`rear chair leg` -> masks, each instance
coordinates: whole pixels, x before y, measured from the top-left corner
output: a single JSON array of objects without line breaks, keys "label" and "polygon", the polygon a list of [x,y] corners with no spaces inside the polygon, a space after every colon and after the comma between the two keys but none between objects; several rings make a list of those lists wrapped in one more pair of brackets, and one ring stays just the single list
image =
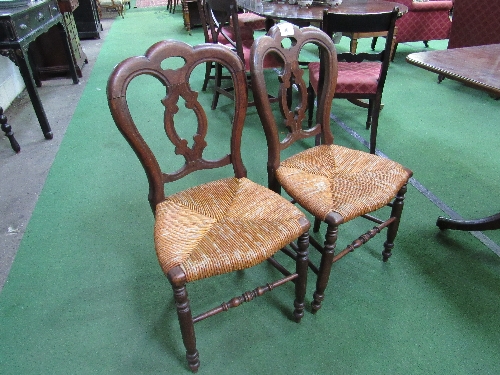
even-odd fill
[{"label": "rear chair leg", "polygon": [[304,303],[306,292],[307,279],[308,267],[308,256],[309,236],[308,231],[298,238],[297,244],[298,246],[297,252],[296,267],[296,272],[298,275],[295,285],[295,292],[296,298],[294,302],[294,317],[296,322],[300,322],[304,314],[305,303]]}]

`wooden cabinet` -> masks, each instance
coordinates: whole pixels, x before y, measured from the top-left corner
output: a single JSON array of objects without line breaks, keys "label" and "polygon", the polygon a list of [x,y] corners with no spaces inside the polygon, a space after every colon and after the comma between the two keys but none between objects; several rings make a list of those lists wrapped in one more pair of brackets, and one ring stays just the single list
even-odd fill
[{"label": "wooden cabinet", "polygon": [[201,26],[201,21],[199,13],[197,0],[182,0],[182,5],[184,25],[187,31],[190,32],[191,28],[195,26]]},{"label": "wooden cabinet", "polygon": [[[65,76],[69,74],[70,70],[64,45],[63,36],[57,26],[53,26],[45,33],[41,35],[33,42],[29,45],[29,53],[34,79],[37,86],[41,86],[41,81],[59,76]],[[79,5],[77,0],[70,1],[59,1],[59,5],[63,18],[63,22],[67,31],[67,37],[78,77],[82,76],[81,70],[87,61],[87,58],[82,48],[71,9]]]},{"label": "wooden cabinet", "polygon": [[100,39],[100,32],[102,29],[96,3],[95,0],[80,0],[78,8],[73,11],[73,15],[75,20],[78,33],[80,39]]}]

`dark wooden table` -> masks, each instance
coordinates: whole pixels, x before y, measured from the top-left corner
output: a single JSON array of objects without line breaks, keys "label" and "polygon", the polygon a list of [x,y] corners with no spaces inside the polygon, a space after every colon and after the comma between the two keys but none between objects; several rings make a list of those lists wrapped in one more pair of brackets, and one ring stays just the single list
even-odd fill
[{"label": "dark wooden table", "polygon": [[[498,98],[500,95],[500,44],[493,44],[479,46],[415,53],[409,54],[405,60],[409,63],[440,75],[440,77],[444,77],[462,82],[471,87],[483,90]],[[479,231],[500,229],[500,213],[488,217],[472,220],[455,220],[443,217],[439,217],[436,224],[440,229],[450,229],[470,231]]]},{"label": "dark wooden table", "polygon": [[500,44],[491,44],[478,46],[416,53],[409,54],[406,59],[408,63],[412,64],[432,72],[438,73],[441,81],[444,77],[462,82],[467,85],[477,89],[483,90],[497,97],[500,97]]},{"label": "dark wooden table", "polygon": [[405,13],[409,10],[405,5],[383,0],[345,0],[338,6],[331,7],[324,2],[313,2],[312,6],[304,7],[296,4],[291,5],[284,2],[275,0],[271,1],[261,0],[236,0],[238,5],[242,8],[253,13],[264,16],[270,20],[277,19],[291,21],[289,22],[300,24],[300,22],[318,22],[322,21],[324,9],[328,9],[332,12],[350,14],[359,14],[388,12],[398,7],[401,15]]},{"label": "dark wooden table", "polygon": [[77,84],[79,81],[67,37],[67,32],[56,0],[40,0],[38,1],[30,2],[25,5],[17,6],[10,8],[6,8],[4,3],[0,8],[0,55],[6,56],[18,66],[43,133],[46,139],[52,139],[53,135],[39,96],[36,88],[32,70],[31,62],[28,55],[28,47],[38,36],[47,31],[54,25],[58,26],[62,35],[63,44],[68,60],[69,69],[74,83]]}]

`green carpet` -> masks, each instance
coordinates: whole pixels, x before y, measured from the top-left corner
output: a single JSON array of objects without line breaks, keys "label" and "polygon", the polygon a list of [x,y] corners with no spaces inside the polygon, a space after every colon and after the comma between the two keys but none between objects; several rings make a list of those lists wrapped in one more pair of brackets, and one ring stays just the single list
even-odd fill
[{"label": "green carpet", "polygon": [[[41,194],[0,299],[0,374],[189,374],[169,284],[157,263],[152,236],[153,219],[147,200],[147,182],[141,166],[112,121],[105,96],[106,81],[114,66],[126,57],[143,54],[148,46],[161,39],[176,38],[196,45],[204,40],[200,29],[194,29],[191,36],[184,31],[181,12],[171,15],[162,8],[128,10],[124,19],[117,19],[110,30]],[[440,232],[434,224],[441,211],[414,188],[410,187],[393,257],[386,263],[381,262],[382,235],[335,265],[324,306],[315,316],[307,312],[300,325],[291,321],[293,287],[284,286],[251,303],[196,324],[202,374],[497,374],[500,361],[499,299],[500,295],[499,257],[467,232]],[[404,62],[407,53],[424,50],[420,42],[399,46],[395,62],[391,65],[383,99],[385,106],[381,114],[378,147],[391,158],[413,169],[415,178],[465,218],[498,213],[497,196],[500,172],[497,143],[500,133],[497,119],[498,103],[485,94],[449,80],[437,85],[436,76]],[[199,312],[276,277],[276,272],[268,265],[195,283],[188,287],[194,311]],[[265,142],[254,107],[249,109],[242,153],[252,180],[265,183]],[[332,109],[337,118],[367,138],[365,111],[345,101],[335,100]],[[136,86],[135,107],[145,123],[159,104],[151,100],[158,87],[147,80]],[[354,239],[368,224],[358,220],[341,227],[339,248]],[[337,143],[357,148],[363,147],[333,123]],[[223,97],[213,116],[227,116],[232,105]],[[310,303],[315,281],[310,272],[307,299]],[[446,48],[446,41],[431,43],[431,48]],[[499,244],[499,231],[486,233]],[[202,82],[200,70],[193,77],[194,84]],[[370,41],[362,40],[359,48],[367,47]]]}]

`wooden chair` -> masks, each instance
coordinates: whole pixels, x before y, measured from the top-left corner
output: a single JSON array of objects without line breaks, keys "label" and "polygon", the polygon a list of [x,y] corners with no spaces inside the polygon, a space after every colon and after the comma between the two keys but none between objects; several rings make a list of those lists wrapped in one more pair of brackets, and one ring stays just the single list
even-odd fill
[{"label": "wooden chair", "polygon": [[98,9],[99,17],[102,18],[102,9],[116,11],[118,16],[124,17],[125,10],[124,3],[122,0],[96,0]]},{"label": "wooden chair", "polygon": [[[370,152],[374,154],[376,149],[376,141],[381,103],[383,90],[390,61],[391,48],[395,23],[399,12],[396,7],[392,12],[368,14],[351,14],[329,13],[327,9],[324,12],[322,28],[330,37],[336,32],[387,32],[385,48],[377,53],[346,53],[338,54],[338,76],[335,97],[347,99],[356,104],[368,108],[366,128],[371,129],[370,136]],[[313,115],[312,111],[315,94],[318,88],[319,68],[319,63],[315,62],[309,64],[310,88],[309,123],[311,124]],[[368,99],[368,105],[360,100],[361,99]]]},{"label": "wooden chair", "polygon": [[[244,63],[246,71],[249,72],[249,57],[251,47],[254,41],[254,30],[250,27],[241,25],[239,21],[238,7],[235,0],[198,0],[201,22],[204,29],[205,39],[205,43],[216,43],[225,45],[236,53]],[[215,64],[206,66],[206,72],[202,90],[205,91],[210,79],[214,79],[215,83],[215,88],[212,105],[212,110],[217,107],[219,96],[222,95],[232,99],[233,97],[233,88],[229,86],[222,87],[222,81],[228,77],[223,74],[222,66]],[[278,66],[280,64],[271,56],[265,61],[266,68]],[[250,101],[248,106],[253,106],[254,102]],[[212,69],[216,71],[212,75]]]},{"label": "wooden chair", "polygon": [[166,9],[169,10],[170,13],[174,14],[179,0],[168,0]]},{"label": "wooden chair", "polygon": [[[337,68],[335,48],[331,38],[316,28],[308,27],[300,29],[289,24],[287,30],[283,22],[271,28],[268,35],[257,39],[251,52],[252,81],[257,110],[264,128],[268,147],[268,173],[269,187],[279,193],[282,187],[294,201],[315,217],[314,232],[319,231],[321,222],[327,223],[324,246],[311,237],[310,242],[322,255],[319,265],[310,264],[310,268],[317,274],[316,288],[312,305],[313,314],[320,309],[329,278],[332,264],[371,239],[383,229],[388,228],[387,237],[382,254],[385,262],[391,255],[402,212],[407,182],[413,173],[394,161],[364,152],[334,145],[330,125],[330,110],[335,91]],[[299,54],[305,43],[314,43],[320,48],[320,80],[318,102],[314,127],[304,126],[308,105],[306,83],[299,62]],[[359,217],[363,217],[377,224],[336,255],[335,251],[337,238],[340,225]],[[263,60],[268,53],[278,53],[284,61],[284,66],[276,70],[276,80],[279,84],[279,109],[273,109],[266,96],[266,85],[273,85],[272,77],[262,74]],[[390,217],[386,219],[378,219],[371,213],[385,206],[392,206]],[[293,84],[297,89],[290,103],[288,93]],[[281,153],[293,155],[281,161]],[[294,150],[303,148],[307,148],[294,154]]]},{"label": "wooden chair", "polygon": [[[194,329],[194,323],[249,301],[289,281],[295,282],[294,318],[298,323],[304,314],[304,302],[308,265],[308,231],[310,224],[300,210],[276,193],[247,179],[240,153],[241,138],[247,107],[246,75],[242,62],[233,52],[222,46],[202,44],[194,47],[179,41],[160,41],[148,49],[145,55],[126,59],[115,67],[108,81],[107,94],[110,109],[115,123],[138,157],[146,173],[149,183],[148,198],[155,217],[154,237],[157,256],[161,267],[171,284],[189,367],[195,372],[200,365]],[[195,317],[191,313],[186,284],[198,280],[252,267],[267,260],[286,276],[249,291]],[[189,79],[194,67],[212,60],[224,66],[232,77],[235,90],[234,110],[224,123],[221,116],[211,117],[199,102],[199,93],[191,90]],[[140,132],[130,109],[142,103],[132,103],[132,99],[127,97],[130,82],[144,74],[156,78],[167,91],[161,102],[164,107],[158,129],[166,132],[165,141],[158,148],[158,136],[148,137],[147,131]],[[199,181],[199,171],[228,166],[232,166],[234,176],[194,186],[165,197],[165,185],[180,186],[172,183],[190,175],[190,180]],[[298,237],[294,250],[297,255],[296,269],[290,273],[273,258],[274,254]],[[181,122],[194,116],[197,120],[197,129],[190,143],[181,137],[186,128]],[[176,171],[161,170],[160,164],[172,168],[174,153],[184,161]],[[207,160],[205,149],[210,137],[218,142]],[[170,144],[171,156],[162,158],[151,149],[167,150]],[[225,130],[229,136],[225,140],[221,135]],[[153,130],[149,122],[143,129]],[[214,150],[221,154],[214,159]],[[182,107],[179,100],[185,101]]]}]

